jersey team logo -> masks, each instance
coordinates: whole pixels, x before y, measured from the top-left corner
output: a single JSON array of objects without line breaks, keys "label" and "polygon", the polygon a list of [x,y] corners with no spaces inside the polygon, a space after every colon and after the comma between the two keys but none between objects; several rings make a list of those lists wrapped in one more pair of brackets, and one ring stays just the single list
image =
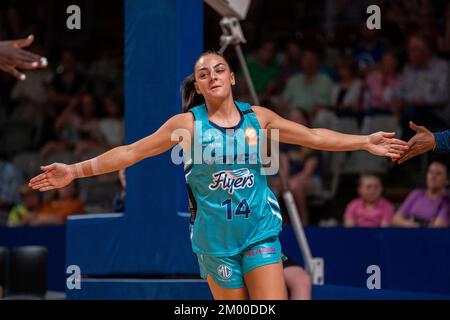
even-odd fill
[{"label": "jersey team logo", "polygon": [[245,130],[245,134],[246,140],[249,146],[256,146],[258,142],[258,138],[256,130],[252,127],[246,127]]},{"label": "jersey team logo", "polygon": [[248,168],[243,168],[241,169],[221,171],[212,174],[213,179],[210,185],[209,184],[209,189],[216,190],[220,188],[224,190],[227,190],[229,194],[233,194],[235,189],[242,189],[254,186],[254,174],[252,174]]},{"label": "jersey team logo", "polygon": [[219,265],[218,269],[217,267],[217,272],[220,277],[225,280],[228,280],[232,275],[232,270],[228,265],[222,264],[223,265]]}]

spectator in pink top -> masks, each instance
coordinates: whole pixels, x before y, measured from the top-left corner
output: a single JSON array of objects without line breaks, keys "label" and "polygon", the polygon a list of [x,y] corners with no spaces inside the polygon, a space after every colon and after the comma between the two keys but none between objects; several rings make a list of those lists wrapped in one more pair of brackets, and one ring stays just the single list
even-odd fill
[{"label": "spectator in pink top", "polygon": [[358,188],[359,197],[351,201],[347,206],[344,217],[344,225],[347,227],[387,227],[391,225],[392,219],[394,212],[394,206],[382,196],[383,186],[380,178],[375,175],[365,174],[360,177]]},{"label": "spectator in pink top", "polygon": [[369,113],[395,113],[393,97],[400,83],[400,76],[398,72],[398,60],[393,52],[387,52],[383,54],[381,66],[379,70],[375,70],[368,74],[365,80],[366,93],[365,94],[365,103]]},{"label": "spectator in pink top", "polygon": [[426,179],[427,188],[414,190],[407,198],[394,217],[393,224],[399,227],[418,227],[422,226],[435,227],[449,227],[449,195],[446,188],[449,184],[448,173],[448,169],[445,163],[437,161],[433,161],[428,168]]}]

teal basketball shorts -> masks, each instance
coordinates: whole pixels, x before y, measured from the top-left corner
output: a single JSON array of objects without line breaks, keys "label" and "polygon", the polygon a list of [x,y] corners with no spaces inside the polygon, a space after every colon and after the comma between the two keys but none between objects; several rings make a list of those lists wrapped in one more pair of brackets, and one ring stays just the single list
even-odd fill
[{"label": "teal basketball shorts", "polygon": [[246,248],[240,253],[236,255],[227,257],[217,257],[197,254],[199,264],[201,277],[206,280],[208,273],[216,283],[223,288],[232,289],[236,289],[244,287],[244,275],[248,272],[258,267],[271,264],[277,263],[285,259],[281,252],[281,246],[278,237],[274,236],[255,243]]}]

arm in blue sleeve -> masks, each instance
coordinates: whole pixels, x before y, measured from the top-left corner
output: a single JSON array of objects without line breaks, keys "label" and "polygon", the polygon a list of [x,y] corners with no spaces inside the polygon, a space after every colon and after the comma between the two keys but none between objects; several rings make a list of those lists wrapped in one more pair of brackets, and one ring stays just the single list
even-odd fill
[{"label": "arm in blue sleeve", "polygon": [[445,130],[447,131],[443,131],[434,133],[435,139],[436,144],[435,151],[439,153],[450,152],[450,130]]}]

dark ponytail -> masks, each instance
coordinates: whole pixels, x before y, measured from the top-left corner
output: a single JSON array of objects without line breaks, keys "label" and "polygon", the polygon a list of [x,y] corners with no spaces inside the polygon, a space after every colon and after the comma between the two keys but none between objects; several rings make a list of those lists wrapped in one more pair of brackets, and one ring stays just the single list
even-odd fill
[{"label": "dark ponytail", "polygon": [[205,102],[203,97],[202,95],[197,93],[194,83],[195,83],[195,79],[194,74],[189,74],[183,81],[181,87],[182,106],[182,110],[183,112],[187,112],[193,107],[197,105],[203,104]]}]

